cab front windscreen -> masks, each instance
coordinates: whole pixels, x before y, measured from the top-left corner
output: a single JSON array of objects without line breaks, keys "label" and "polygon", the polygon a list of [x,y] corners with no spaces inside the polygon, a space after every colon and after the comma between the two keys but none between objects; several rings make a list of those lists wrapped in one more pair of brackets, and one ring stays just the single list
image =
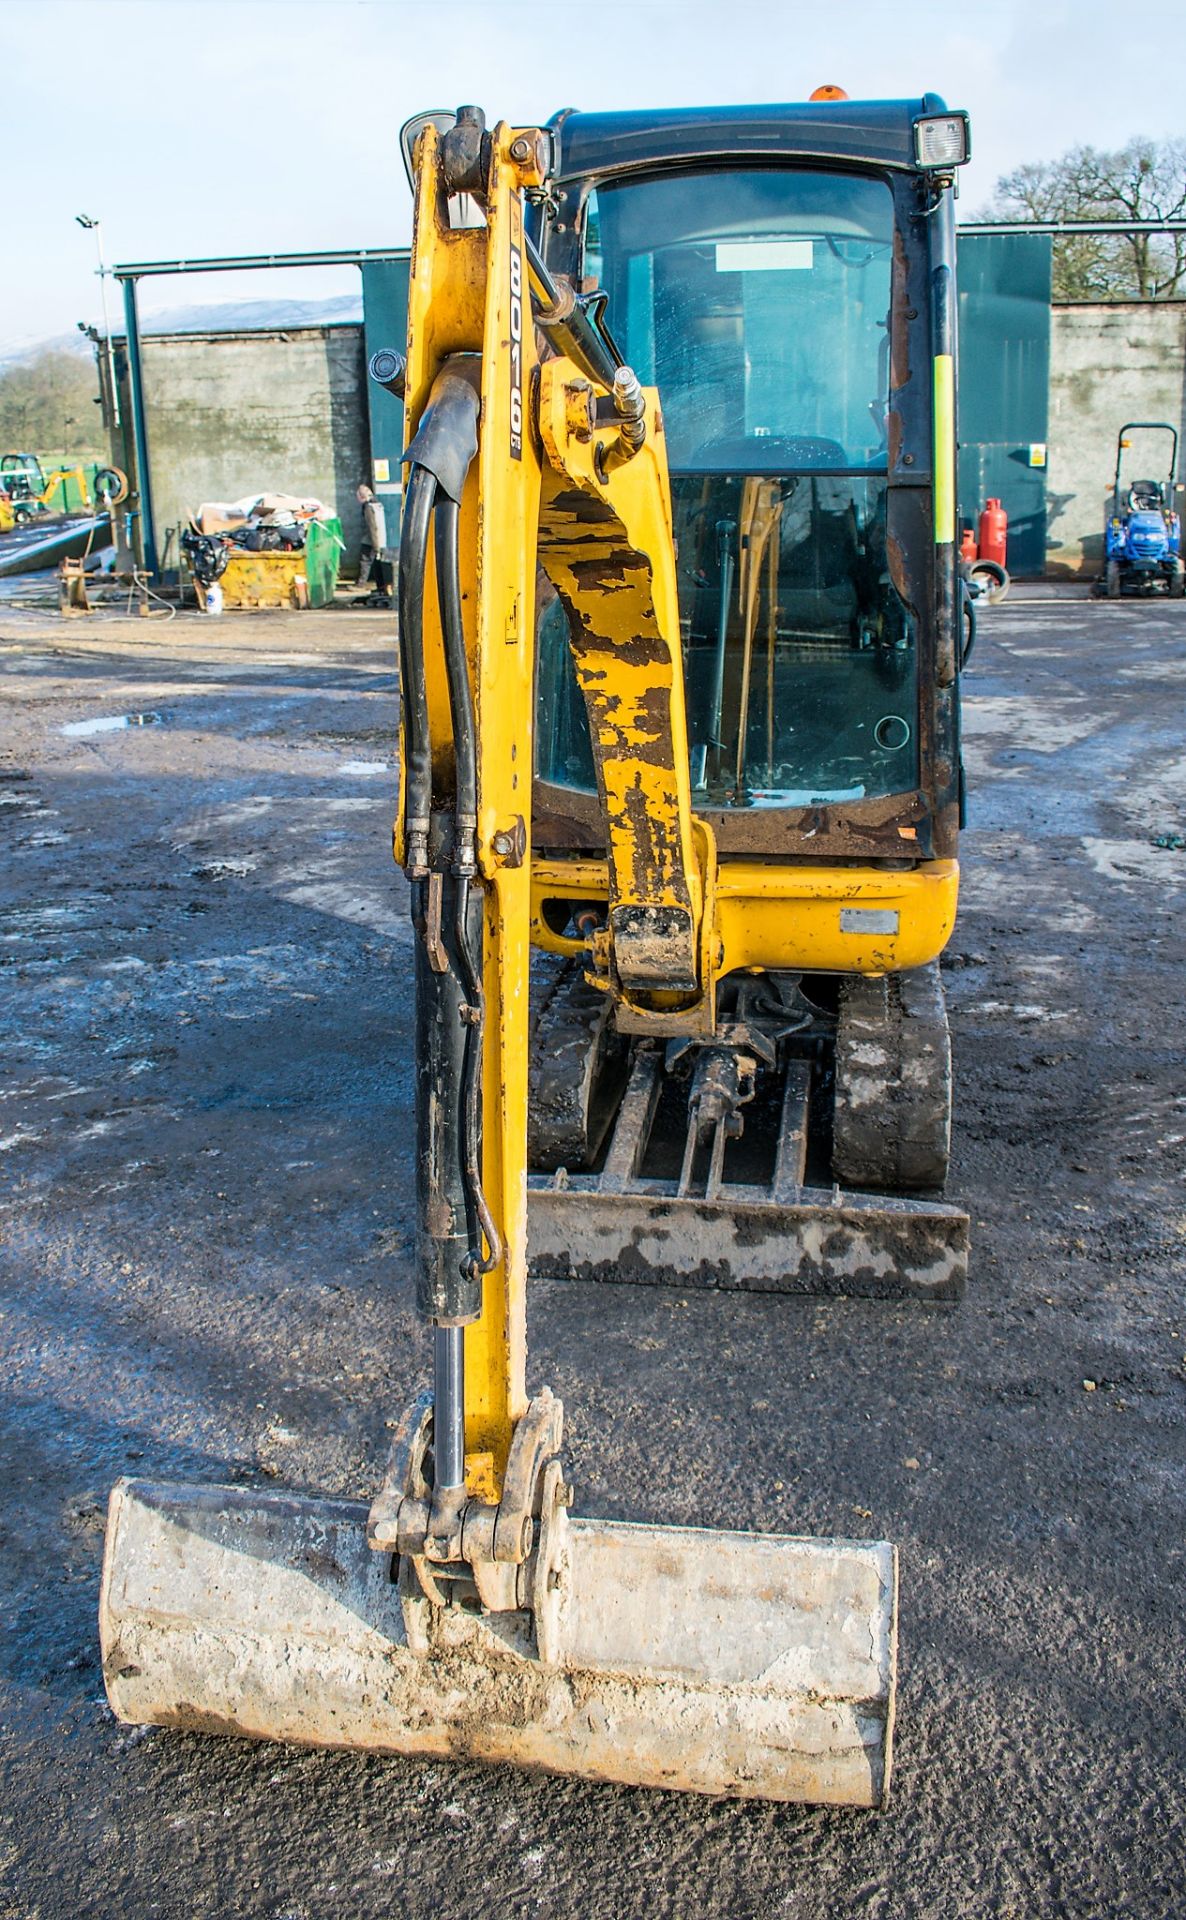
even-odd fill
[{"label": "cab front windscreen", "polygon": [[[886,458],[895,203],[881,177],[787,167],[688,172],[603,184],[588,195],[585,213],[581,287],[607,295],[606,320],[628,364],[660,392],[670,473],[694,792],[702,806],[807,806],[904,792],[917,784],[917,653],[914,621],[889,577]],[[591,757],[558,609],[541,635],[538,771],[560,785],[593,786]]]}]

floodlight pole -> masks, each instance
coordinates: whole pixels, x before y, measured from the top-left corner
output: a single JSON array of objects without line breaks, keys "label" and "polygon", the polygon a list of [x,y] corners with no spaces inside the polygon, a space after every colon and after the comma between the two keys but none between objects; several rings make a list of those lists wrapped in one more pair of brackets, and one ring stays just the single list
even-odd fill
[{"label": "floodlight pole", "polygon": [[113,425],[118,429],[122,427],[120,403],[108,309],[106,286],[107,272],[102,251],[102,225],[100,219],[80,215],[75,216],[77,223],[85,229],[92,231],[95,237],[100,283],[102,316],[109,389],[111,400]]}]

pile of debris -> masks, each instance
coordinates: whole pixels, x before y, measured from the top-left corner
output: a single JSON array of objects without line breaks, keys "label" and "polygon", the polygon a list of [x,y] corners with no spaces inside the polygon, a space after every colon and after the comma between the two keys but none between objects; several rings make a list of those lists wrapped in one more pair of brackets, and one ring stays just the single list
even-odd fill
[{"label": "pile of debris", "polygon": [[[267,491],[232,503],[208,502],[199,507],[181,536],[181,546],[205,611],[221,612],[223,604],[241,606],[322,605],[331,600],[343,544],[340,525],[331,508],[317,499]],[[247,556],[275,556],[278,564],[252,564]]]}]

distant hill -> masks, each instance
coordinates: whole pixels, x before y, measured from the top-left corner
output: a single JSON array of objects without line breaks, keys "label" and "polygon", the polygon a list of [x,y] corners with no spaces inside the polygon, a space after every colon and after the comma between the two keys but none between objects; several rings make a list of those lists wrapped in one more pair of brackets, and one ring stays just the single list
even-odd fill
[{"label": "distant hill", "polygon": [[[266,298],[176,307],[153,311],[141,304],[141,329],[144,334],[217,332],[241,330],[285,330],[299,327],[362,323],[362,292],[321,299],[298,299]],[[47,351],[89,357],[92,345],[78,330],[0,349],[0,371],[30,362]],[[113,332],[122,333],[122,313],[112,313]]]},{"label": "distant hill", "polygon": [[77,357],[90,356],[92,351],[90,342],[78,331],[73,333],[22,341],[11,342],[6,346],[0,346],[0,373],[12,368],[22,367],[34,361],[47,352],[64,353]]},{"label": "distant hill", "polygon": [[156,312],[141,310],[141,329],[146,334],[232,331],[239,330],[283,330],[300,327],[360,323],[363,317],[362,296],[359,292],[320,300],[282,299],[259,299],[171,308]]}]

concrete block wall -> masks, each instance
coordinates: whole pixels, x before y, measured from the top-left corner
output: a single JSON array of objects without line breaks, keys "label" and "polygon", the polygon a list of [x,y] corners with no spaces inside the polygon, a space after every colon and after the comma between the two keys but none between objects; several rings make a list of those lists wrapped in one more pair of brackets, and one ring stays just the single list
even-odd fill
[{"label": "concrete block wall", "polygon": [[[1182,434],[1186,424],[1186,301],[1176,301],[1055,306],[1052,311],[1047,499],[1047,571],[1052,576],[1095,578],[1102,570],[1103,527],[1114,467],[1117,434],[1126,421],[1168,421]],[[1186,494],[1178,493],[1179,512]]]},{"label": "concrete block wall", "polygon": [[165,559],[166,530],[185,524],[201,501],[239,499],[255,489],[320,497],[339,513],[347,546],[346,563],[356,560],[362,525],[354,490],[370,469],[362,332],[358,324],[275,332],[146,335],[142,341],[146,419],[158,545],[165,565],[177,565],[175,539]]}]

